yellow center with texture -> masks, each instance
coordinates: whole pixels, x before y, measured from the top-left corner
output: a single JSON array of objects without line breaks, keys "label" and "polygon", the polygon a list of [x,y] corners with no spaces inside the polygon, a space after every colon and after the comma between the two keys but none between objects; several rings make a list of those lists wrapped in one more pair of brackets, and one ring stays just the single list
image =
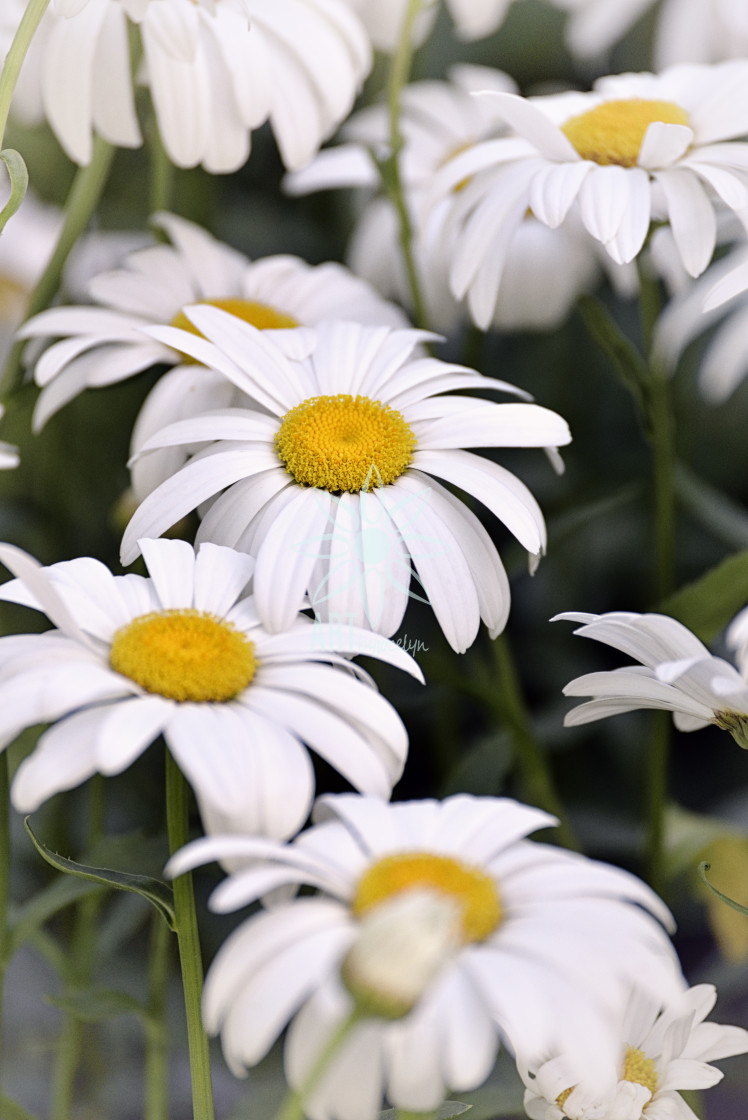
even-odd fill
[{"label": "yellow center with texture", "polygon": [[191,608],[166,610],[140,616],[116,632],[110,650],[110,665],[117,672],[127,677],[148,692],[181,702],[222,702],[233,698],[251,683],[258,665],[252,642],[230,623],[208,613]]},{"label": "yellow center with texture", "polygon": [[[640,1049],[627,1046],[622,1073],[620,1079],[624,1081],[639,1084],[648,1089],[651,1095],[650,1099],[654,1097],[658,1086],[658,1080],[655,1060],[646,1057]],[[556,1099],[557,1106],[562,1109],[574,1087],[572,1086],[562,1092]]]},{"label": "yellow center with texture", "polygon": [[[219,308],[261,330],[268,329],[285,329],[299,327],[299,323],[295,318],[270,306],[259,302],[238,298],[231,297],[194,301],[198,305]],[[170,325],[190,332],[200,337],[204,337],[181,309],[172,320]]]},{"label": "yellow center with texture", "polygon": [[562,131],[583,159],[590,160],[602,165],[616,164],[625,167],[636,167],[645,134],[650,124],[660,122],[668,124],[689,125],[689,117],[685,110],[673,102],[632,98],[607,101],[588,111],[570,119],[562,126]]},{"label": "yellow center with texture", "polygon": [[416,442],[413,432],[400,413],[386,405],[363,396],[335,395],[307,399],[284,415],[274,442],[275,449],[281,461],[297,483],[334,492],[354,492],[391,483],[405,471],[411,462]]},{"label": "yellow center with texture", "polygon": [[421,852],[404,852],[386,856],[372,864],[363,874],[357,885],[352,904],[352,911],[356,917],[361,917],[374,907],[397,894],[415,889],[431,889],[444,894],[458,903],[462,913],[462,939],[465,944],[484,941],[502,922],[503,911],[497,886],[494,880],[482,870],[451,857]]}]

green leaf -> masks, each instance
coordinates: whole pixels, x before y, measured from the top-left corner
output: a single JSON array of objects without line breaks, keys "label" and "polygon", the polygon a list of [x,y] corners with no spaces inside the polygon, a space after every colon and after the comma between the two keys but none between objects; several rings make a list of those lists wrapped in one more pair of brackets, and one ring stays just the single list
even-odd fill
[{"label": "green leaf", "polygon": [[175,928],[174,906],[172,889],[160,880],[147,876],[109,869],[84,865],[52,852],[35,836],[26,817],[25,826],[37,850],[48,863],[58,870],[86,880],[117,889],[131,891],[140,895],[152,903],[162,915],[171,929]]},{"label": "green leaf", "polygon": [[719,540],[731,548],[740,549],[748,547],[748,513],[743,505],[734,500],[710,483],[700,477],[683,463],[676,463],[674,474],[675,491],[678,501]]},{"label": "green leaf", "polygon": [[711,643],[716,637],[748,601],[748,548],[727,558],[700,578],[682,588],[666,599],[659,607],[662,612],[677,619],[690,629],[705,643]]},{"label": "green leaf", "polygon": [[101,989],[88,989],[60,996],[47,996],[45,1001],[82,1021],[93,1022],[111,1018],[123,1014],[134,1014],[143,1020],[149,1019],[147,1009],[135,998],[125,993],[113,990]]},{"label": "green leaf", "polygon": [[459,757],[447,776],[441,790],[441,796],[445,797],[460,792],[478,795],[488,793],[497,794],[503,789],[506,777],[511,767],[513,755],[511,742],[506,732],[493,732],[481,736]]},{"label": "green leaf", "polygon": [[88,894],[103,889],[99,884],[67,876],[56,880],[39,892],[28,902],[14,911],[11,922],[11,944],[13,953],[52,917],[61,910]]},{"label": "green leaf", "polygon": [[37,1120],[34,1116],[4,1094],[0,1093],[0,1120]]},{"label": "green leaf", "polygon": [[19,152],[13,149],[2,149],[0,153],[0,159],[6,166],[11,181],[11,191],[8,201],[0,212],[0,233],[8,221],[16,212],[19,208],[27,191],[29,179],[28,172],[26,165]]},{"label": "green leaf", "polygon": [[703,861],[698,868],[699,875],[711,892],[716,896],[725,904],[742,915],[748,917],[748,906],[744,906],[717,889],[708,879],[706,873],[711,869],[711,865],[708,861]]},{"label": "green leaf", "polygon": [[600,301],[594,297],[583,294],[578,301],[579,312],[589,335],[601,350],[608,358],[624,385],[636,401],[641,415],[646,415],[644,392],[644,388],[650,381],[647,365],[638,350],[624,334]]}]

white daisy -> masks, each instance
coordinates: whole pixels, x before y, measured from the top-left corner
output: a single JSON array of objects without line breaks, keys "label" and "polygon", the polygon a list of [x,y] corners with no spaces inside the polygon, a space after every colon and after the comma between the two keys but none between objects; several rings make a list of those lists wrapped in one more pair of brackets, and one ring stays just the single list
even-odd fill
[{"label": "white daisy", "polygon": [[397,630],[407,605],[413,560],[421,585],[451,646],[461,653],[474,641],[482,618],[494,637],[504,627],[509,607],[509,584],[496,548],[476,516],[436,479],[473,494],[504,522],[534,558],[545,550],[545,526],[535,499],[514,474],[488,459],[465,452],[464,447],[555,447],[570,441],[569,429],[561,416],[530,403],[497,404],[447,393],[455,388],[523,393],[504,382],[413,352],[430,335],[416,330],[401,331],[336,322],[319,324],[315,349],[308,358],[293,362],[262,332],[214,307],[196,307],[187,313],[204,338],[172,328],[151,328],[151,333],[223,374],[264,409],[223,409],[169,426],[143,448],[201,442],[209,445],[146,498],[132,518],[121,543],[123,563],[132,563],[140,536],[158,536],[187,513],[224,490],[203,518],[198,537],[250,551],[257,559],[254,587],[261,619],[270,630],[285,628],[307,593],[320,618],[342,618],[389,635]]},{"label": "white daisy", "polygon": [[[456,34],[460,39],[470,41],[484,38],[492,34],[503,24],[513,0],[446,0],[446,7],[453,22]],[[377,0],[376,4],[368,0],[350,0],[351,5],[363,21],[375,47],[388,53],[394,52],[400,40],[402,26],[408,6],[409,0]],[[414,38],[419,45],[427,36],[433,27],[438,11],[438,0],[423,0],[416,22]]]},{"label": "white daisy", "polygon": [[[94,277],[87,286],[96,306],[58,307],[43,312],[24,324],[20,337],[55,341],[40,357],[34,348],[34,378],[42,390],[34,410],[33,425],[38,432],[50,417],[85,388],[113,384],[157,363],[171,367],[146,399],[133,431],[132,450],[134,455],[149,436],[172,421],[231,404],[248,402],[225,378],[204,368],[178,351],[143,334],[142,328],[155,323],[192,328],[183,313],[184,306],[204,302],[219,306],[265,330],[292,356],[307,354],[311,339],[301,328],[333,316],[403,327],[408,323],[403,313],[366,283],[335,262],[312,266],[293,256],[275,255],[253,262],[196,225],[174,215],[161,213],[152,218],[155,225],[169,234],[171,245],[153,245],[129,254],[122,267]],[[186,455],[172,449],[136,463],[133,468],[133,486],[140,499],[183,463]]]},{"label": "white daisy", "polygon": [[300,828],[312,803],[314,779],[305,742],[358,788],[386,798],[401,772],[407,749],[407,736],[397,713],[377,692],[367,675],[349,664],[348,655],[365,652],[422,677],[414,661],[395,644],[354,627],[329,627],[299,616],[283,631],[270,636],[258,621],[254,600],[245,591],[254,564],[249,556],[207,543],[196,554],[186,541],[160,540],[139,542],[151,578],[134,575],[115,577],[98,560],[81,558],[40,568],[30,557],[9,545],[0,546],[0,560],[19,577],[0,587],[0,599],[42,609],[58,628],[46,632],[0,638],[0,747],[9,744],[26,726],[51,723],[14,777],[11,800],[19,811],[31,812],[53,793],[74,787],[96,773],[120,773],[161,734],[196,794],[206,827],[255,831],[282,838]]},{"label": "white daisy", "polygon": [[[732,664],[712,654],[691,631],[674,619],[663,615],[615,612],[599,615],[576,612],[566,612],[553,618],[583,623],[574,633],[600,641],[631,656],[641,664],[608,671],[591,673],[572,680],[563,690],[566,696],[589,696],[593,698],[568,712],[564,721],[567,726],[574,726],[621,713],[643,708],[671,710],[676,728],[682,731],[694,731],[711,723],[729,731],[742,747],[748,747],[748,683]],[[739,615],[728,635],[728,642],[742,649],[743,633]],[[740,664],[744,671],[748,664]]]},{"label": "white daisy", "polygon": [[[413,249],[430,325],[449,334],[465,314],[449,289],[449,271],[455,250],[455,231],[445,229],[444,218],[449,209],[449,199],[442,200],[437,212],[427,213],[424,204],[436,172],[455,154],[505,129],[491,98],[471,96],[476,90],[516,91],[516,84],[502,72],[479,66],[455,66],[450,72],[450,82],[421,81],[403,89],[401,127],[404,142],[400,158],[401,174],[414,233]],[[388,151],[389,124],[385,106],[373,106],[353,116],[341,132],[349,142],[323,151],[305,170],[285,176],[284,187],[293,194],[332,187],[357,187],[367,198],[352,234],[347,257],[351,269],[371,282],[385,295],[411,307],[412,295],[400,248],[400,222],[390,199],[370,194],[380,186],[380,177],[369,154],[372,149],[382,158]],[[600,251],[578,222],[552,231],[529,215],[519,226],[510,244],[504,287],[488,308],[475,306],[471,297],[468,308],[478,326],[509,330],[555,328],[565,319],[578,294],[590,285],[597,274]]]},{"label": "white daisy", "polygon": [[[654,64],[658,68],[684,62],[719,62],[727,59],[745,57],[748,52],[748,9],[743,0],[662,0],[657,9],[654,43]],[[565,33],[571,50],[582,57],[599,56],[623,36],[643,14],[655,4],[656,0],[550,0],[557,6],[571,13]]]},{"label": "white daisy", "polygon": [[525,1112],[533,1120],[583,1120],[594,1117],[598,1120],[699,1120],[678,1090],[701,1090],[717,1084],[724,1075],[710,1062],[748,1051],[748,1030],[704,1021],[716,1002],[716,990],[712,985],[702,984],[689,989],[665,1008],[639,991],[630,1000],[621,1031],[622,1046],[617,1068],[618,1081],[611,1099],[601,1099],[586,1091],[583,1084],[577,1087],[563,1056],[553,1058],[533,1070],[520,1070],[527,1087],[524,1100]]},{"label": "white daisy", "polygon": [[[411,1014],[394,1022],[372,1017],[358,1024],[303,1107],[312,1120],[371,1120],[382,1106],[383,1095],[397,1108],[418,1113],[436,1110],[447,1091],[464,1092],[481,1084],[491,1072],[501,1040],[528,1059],[567,1039],[577,1056],[612,1060],[617,1040],[613,1029],[631,985],[645,988],[658,1003],[682,990],[677,960],[659,922],[670,922],[666,909],[650,889],[630,874],[524,837],[555,822],[546,813],[506,799],[458,795],[445,800],[387,804],[372,798],[344,795],[323,797],[317,803],[314,826],[287,847],[250,837],[207,837],[173,856],[167,869],[173,876],[213,859],[233,860],[238,868],[212,895],[211,906],[220,911],[236,910],[278,887],[306,884],[317,889],[317,895],[281,902],[251,917],[230,936],[208,972],[202,1013],[209,1033],[221,1033],[226,1062],[239,1077],[263,1057],[287,1022],[293,1018],[286,1040],[285,1065],[289,1084],[298,1087],[336,1026],[349,1014],[353,1000],[340,975],[369,920],[403,894],[429,892],[455,903],[460,910],[460,945],[446,955]],[[413,952],[420,966],[421,951],[416,943]]]},{"label": "white daisy", "polygon": [[748,61],[711,66],[677,66],[659,74],[625,74],[599,80],[591,93],[567,93],[530,99],[504,93],[486,93],[516,135],[483,142],[457,155],[434,177],[433,198],[451,197],[450,222],[458,234],[451,273],[452,292],[490,303],[499,287],[511,238],[530,208],[538,220],[555,229],[574,208],[590,235],[619,263],[632,261],[643,246],[653,220],[669,222],[681,260],[688,274],[698,276],[711,260],[716,238],[715,206],[738,210],[748,205],[748,143],[736,140],[748,131]]},{"label": "white daisy", "polygon": [[69,157],[82,165],[90,161],[93,131],[118,146],[137,147],[142,141],[134,104],[127,22],[138,24],[143,51],[144,80],[149,85],[163,143],[172,162],[181,167],[203,166],[210,172],[230,172],[244,164],[250,151],[250,132],[269,119],[286,167],[302,167],[347,115],[372,62],[369,38],[346,0],[59,0],[46,14],[40,33],[38,80],[45,115]]}]

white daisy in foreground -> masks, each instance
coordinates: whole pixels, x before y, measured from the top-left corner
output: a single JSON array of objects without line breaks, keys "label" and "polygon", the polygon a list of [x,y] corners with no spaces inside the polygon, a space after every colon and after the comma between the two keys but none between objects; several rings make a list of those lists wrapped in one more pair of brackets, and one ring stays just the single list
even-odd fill
[{"label": "white daisy in foreground", "polygon": [[653,220],[669,222],[682,264],[691,276],[699,275],[711,260],[716,238],[715,206],[738,211],[748,205],[748,144],[738,139],[748,132],[748,60],[712,66],[678,66],[659,74],[624,74],[599,80],[591,93],[566,93],[527,100],[508,93],[486,93],[516,135],[484,142],[459,153],[435,175],[432,195],[435,205],[446,195],[452,197],[449,223],[457,233],[451,275],[454,295],[490,302],[499,288],[511,238],[530,208],[536,219],[553,228],[563,224],[573,207],[587,230],[618,264],[632,261],[642,248]]},{"label": "white daisy in foreground", "polygon": [[449,947],[448,911],[436,920],[447,931],[436,954],[431,944],[412,943],[414,966],[423,975],[424,956],[438,962],[412,1012],[395,1022],[387,1021],[390,976],[400,977],[414,915],[399,911],[404,930],[396,965],[385,965],[382,1010],[356,1026],[303,1107],[312,1120],[373,1120],[385,1096],[393,1107],[417,1113],[435,1111],[448,1091],[467,1091],[481,1084],[491,1072],[501,1041],[529,1059],[566,1040],[582,1063],[592,1054],[601,1067],[613,1058],[617,1041],[614,1028],[631,986],[644,988],[660,1003],[683,988],[675,955],[659,921],[669,924],[668,911],[648,887],[628,873],[525,838],[530,832],[557,822],[545,813],[508,799],[458,795],[445,800],[387,804],[372,798],[345,795],[320,798],[314,816],[318,823],[286,847],[249,837],[209,837],[188,846],[171,859],[168,870],[174,876],[207,861],[232,859],[240,868],[213,893],[211,907],[224,912],[244,906],[279,886],[294,884],[315,887],[317,895],[286,901],[248,919],[230,936],[213,963],[206,982],[202,1015],[209,1033],[220,1033],[228,1065],[239,1076],[263,1057],[290,1019],[284,1062],[289,1083],[298,1088],[359,994],[359,964],[370,964],[363,1004],[368,1007],[379,970],[374,947],[360,944],[386,906],[379,931],[397,937],[394,903],[414,894],[423,915],[424,895],[455,905],[460,919],[457,943]]},{"label": "white daisy in foreground", "polygon": [[[583,623],[575,634],[600,641],[631,656],[641,664],[608,671],[589,673],[573,680],[562,689],[566,696],[588,696],[592,699],[566,713],[564,724],[574,726],[641,708],[672,710],[674,724],[680,731],[694,731],[711,723],[730,732],[741,747],[748,748],[748,683],[732,664],[712,654],[691,631],[674,619],[664,615],[615,612],[599,615],[566,611],[553,619]],[[744,634],[739,624],[740,614],[727,635],[732,645],[742,646]]]},{"label": "white daisy in foreground", "polygon": [[630,1001],[621,1030],[622,1046],[617,1068],[618,1081],[612,1099],[602,1100],[585,1091],[584,1084],[576,1086],[563,1056],[553,1058],[532,1071],[520,1070],[527,1086],[524,1101],[525,1112],[533,1120],[583,1120],[594,1117],[598,1120],[699,1120],[678,1090],[701,1090],[717,1084],[724,1075],[710,1062],[748,1052],[748,1030],[704,1021],[715,1004],[717,993],[712,985],[704,984],[690,988],[665,1008],[638,991]]},{"label": "white daisy in foreground", "polygon": [[[662,0],[657,9],[654,43],[654,63],[659,68],[682,62],[718,62],[728,59],[744,57],[748,54],[748,8],[743,0]],[[600,56],[623,36],[645,12],[652,8],[657,0],[550,0],[557,6],[570,12],[566,33],[567,42],[574,53],[583,57]]]},{"label": "white daisy in foreground", "polygon": [[[148,246],[127,255],[122,267],[93,277],[87,288],[96,306],[58,307],[43,312],[25,323],[19,337],[55,341],[39,356],[35,350],[34,378],[41,389],[32,424],[37,431],[64,405],[84,390],[116,383],[158,363],[171,367],[147,397],[133,431],[132,451],[135,455],[149,435],[170,422],[211,409],[248,401],[223,376],[200,365],[183,353],[144,334],[141,328],[154,324],[169,324],[192,330],[183,307],[201,302],[220,307],[267,332],[289,355],[304,356],[310,349],[310,335],[302,329],[329,317],[400,326],[408,325],[405,315],[341,265],[331,262],[314,267],[290,255],[275,255],[254,262],[191,222],[164,212],[152,217],[153,224],[167,233],[172,244]],[[141,498],[185,461],[184,453],[171,450],[134,464],[133,483],[137,496]]]},{"label": "white daisy in foreground", "polygon": [[254,566],[250,556],[207,543],[196,554],[186,541],[159,540],[139,542],[150,576],[113,576],[101,562],[85,557],[41,568],[26,554],[8,545],[0,546],[0,560],[19,577],[0,587],[0,599],[42,609],[58,628],[42,634],[24,634],[0,638],[0,747],[9,744],[25,727],[52,722],[31,755],[19,767],[12,785],[12,802],[19,811],[32,812],[53,793],[76,786],[97,772],[109,775],[123,771],[161,734],[195,792],[206,827],[225,831],[235,828],[284,838],[298,830],[308,814],[315,789],[306,743],[358,788],[385,798],[400,775],[407,750],[407,735],[395,710],[378,694],[367,675],[350,664],[347,656],[365,652],[422,677],[414,661],[393,643],[356,628],[315,624],[305,617],[294,618],[285,630],[270,636],[258,621],[254,600],[245,591]]},{"label": "white daisy in foreground", "polygon": [[251,552],[257,559],[254,585],[259,615],[270,630],[284,629],[300,608],[306,592],[318,617],[343,619],[391,636],[402,621],[410,592],[412,558],[422,589],[452,647],[461,653],[474,641],[482,618],[493,637],[504,628],[509,608],[509,585],[499,554],[479,519],[436,478],[460,488],[484,503],[537,559],[546,549],[543,517],[530,491],[509,471],[486,458],[464,451],[465,447],[556,447],[571,440],[563,418],[532,403],[495,403],[448,393],[457,388],[525,394],[504,382],[413,352],[431,336],[422,331],[367,327],[351,323],[321,323],[310,357],[293,362],[262,332],[214,307],[195,307],[186,313],[204,338],[173,328],[152,328],[149,332],[223,374],[264,409],[225,409],[170,425],[143,448],[200,443],[209,445],[142,502],[121,541],[123,564],[136,558],[140,536],[158,536],[199,505],[223,491],[205,515],[197,537]]},{"label": "white daisy in foreground", "polygon": [[[171,162],[181,167],[203,166],[210,172],[229,172],[243,166],[250,152],[250,132],[269,119],[284,163],[290,168],[303,166],[348,113],[371,64],[371,42],[346,0],[58,0],[44,16],[36,68],[44,114],[69,157],[81,165],[90,162],[94,131],[117,146],[138,147],[142,140],[134,103],[129,42],[130,23],[137,24],[143,51],[143,78],[150,88],[161,137]],[[23,102],[34,101],[26,88]],[[25,5],[20,3],[16,14],[19,19]]]}]

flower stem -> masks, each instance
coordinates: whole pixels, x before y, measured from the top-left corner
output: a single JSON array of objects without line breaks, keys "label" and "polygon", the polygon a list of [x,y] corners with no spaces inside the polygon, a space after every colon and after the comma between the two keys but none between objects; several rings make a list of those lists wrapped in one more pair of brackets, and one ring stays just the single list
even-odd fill
[{"label": "flower stem", "polygon": [[316,1087],[336,1054],[351,1031],[364,1016],[359,1007],[354,1007],[350,1014],[340,1022],[325,1044],[299,1090],[289,1090],[276,1115],[275,1120],[304,1120],[303,1104]]},{"label": "flower stem", "polygon": [[168,1034],[166,1022],[166,994],[169,971],[171,937],[169,928],[160,913],[154,913],[151,922],[148,983],[149,995],[148,1017],[146,1029],[145,1082],[145,1101],[144,1120],[168,1120]]},{"label": "flower stem", "polygon": [[41,20],[51,0],[28,0],[27,4],[5,59],[0,78],[0,148],[2,148],[12,99],[23,62]]},{"label": "flower stem", "polygon": [[[63,268],[71,250],[80,236],[85,230],[100,199],[107,181],[115,150],[113,146],[96,135],[93,141],[92,157],[89,165],[78,169],[66,201],[64,223],[52,256],[31,297],[27,310],[27,318],[48,307],[59,286]],[[16,388],[21,368],[21,354],[26,344],[24,340],[19,340],[13,345],[0,382],[0,397],[4,398]]]},{"label": "flower stem", "polygon": [[[192,1089],[193,1120],[213,1120],[214,1112],[208,1040],[201,1020],[201,1003],[203,976],[192,877],[189,872],[176,878],[173,885],[174,891],[175,920],[185,1004]],[[170,854],[174,854],[188,842],[188,786],[179,768],[167,748],[166,757],[166,809]]]},{"label": "flower stem", "polygon": [[400,129],[401,93],[409,78],[414,51],[413,42],[414,25],[422,5],[422,0],[408,0],[397,48],[392,58],[387,85],[387,102],[389,125],[390,155],[380,168],[384,186],[397,213],[400,235],[400,244],[413,304],[414,319],[417,325],[425,329],[428,325],[425,304],[413,250],[413,228],[404,192],[400,170],[400,155],[403,145],[403,139]]}]

